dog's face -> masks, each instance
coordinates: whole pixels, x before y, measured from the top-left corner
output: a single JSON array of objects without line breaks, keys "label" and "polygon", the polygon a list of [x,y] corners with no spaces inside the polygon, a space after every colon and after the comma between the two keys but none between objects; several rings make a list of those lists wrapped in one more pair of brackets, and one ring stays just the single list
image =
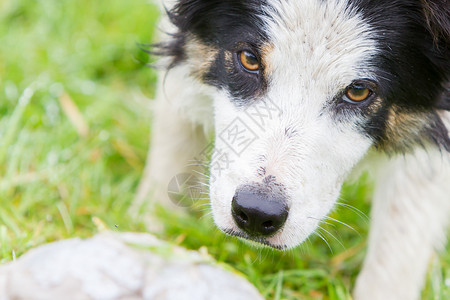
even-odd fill
[{"label": "dog's face", "polygon": [[391,5],[383,1],[291,0],[257,1],[191,1],[180,1],[172,12],[172,19],[181,31],[171,46],[181,53],[174,52],[175,62],[184,61],[190,66],[192,74],[202,82],[215,87],[212,93],[215,123],[215,151],[212,158],[210,192],[215,223],[225,232],[280,249],[294,247],[308,237],[332,208],[338,197],[342,183],[346,176],[372,146],[389,152],[406,150],[419,142],[433,141],[445,147],[449,146],[448,133],[434,110],[443,96],[446,78],[445,67],[429,60],[430,56],[422,48],[434,43],[425,26],[418,26],[415,19],[404,12],[405,7]]}]

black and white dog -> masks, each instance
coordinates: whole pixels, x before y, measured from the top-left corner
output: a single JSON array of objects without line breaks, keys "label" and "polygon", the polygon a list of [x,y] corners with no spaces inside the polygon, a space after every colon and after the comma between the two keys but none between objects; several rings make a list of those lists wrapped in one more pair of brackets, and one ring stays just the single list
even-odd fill
[{"label": "black and white dog", "polygon": [[215,131],[215,144],[210,166],[210,198],[215,223],[224,232],[278,249],[287,249],[297,246],[314,231],[336,203],[344,179],[355,169],[369,169],[377,183],[373,203],[370,241],[367,256],[354,291],[354,299],[418,299],[432,252],[444,244],[447,226],[450,220],[450,93],[450,3],[446,0],[182,0],[165,3],[168,17],[161,22],[167,35],[159,46],[166,69],[162,73],[155,108],[151,152],[138,198],[142,200],[152,186],[161,191],[158,197],[163,199],[169,179],[186,170],[191,161],[205,148],[208,132]]}]

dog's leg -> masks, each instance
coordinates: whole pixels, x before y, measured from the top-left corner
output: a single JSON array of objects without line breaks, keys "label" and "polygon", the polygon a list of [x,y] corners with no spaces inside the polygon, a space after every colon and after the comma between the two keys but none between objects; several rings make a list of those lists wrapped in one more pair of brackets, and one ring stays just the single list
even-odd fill
[{"label": "dog's leg", "polygon": [[423,286],[430,259],[435,249],[441,247],[445,240],[446,225],[448,227],[450,208],[450,155],[444,151],[417,149],[414,154],[400,155],[389,160],[384,166],[383,170],[378,173],[379,179],[377,183],[372,210],[372,220],[368,251],[362,270],[357,280],[356,287],[354,292],[355,300],[405,300],[420,299],[420,290]]},{"label": "dog's leg", "polygon": [[194,171],[196,168],[195,164],[204,162],[195,162],[206,145],[206,130],[208,120],[211,116],[209,99],[202,94],[198,84],[188,77],[187,69],[182,66],[171,70],[167,75],[161,74],[156,98],[153,109],[154,117],[151,130],[152,136],[143,177],[139,185],[135,200],[131,209],[131,213],[136,215],[143,205],[158,203],[170,208],[178,208],[168,197],[168,184],[177,175],[191,172],[194,177],[199,175]]}]

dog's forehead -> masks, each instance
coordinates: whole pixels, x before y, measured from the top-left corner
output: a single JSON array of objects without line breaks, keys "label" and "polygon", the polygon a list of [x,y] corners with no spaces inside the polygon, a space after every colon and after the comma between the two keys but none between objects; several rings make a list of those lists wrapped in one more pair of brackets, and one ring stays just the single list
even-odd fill
[{"label": "dog's forehead", "polygon": [[286,73],[290,73],[289,79],[300,85],[310,86],[314,82],[329,88],[344,87],[359,77],[372,78],[370,60],[376,52],[376,43],[374,39],[374,33],[355,7],[345,1],[333,0],[329,1],[313,0],[304,0],[302,1],[273,1],[267,8],[266,28],[268,39],[268,45],[263,48],[262,58],[266,69],[266,76],[277,78],[282,77],[286,78]]}]

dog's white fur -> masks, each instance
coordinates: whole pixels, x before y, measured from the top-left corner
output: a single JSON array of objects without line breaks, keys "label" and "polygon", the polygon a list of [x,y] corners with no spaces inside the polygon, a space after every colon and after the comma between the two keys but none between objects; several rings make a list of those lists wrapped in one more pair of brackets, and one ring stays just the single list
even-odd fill
[{"label": "dog's white fur", "polygon": [[431,256],[436,249],[442,249],[446,239],[446,229],[449,225],[450,201],[450,160],[448,154],[440,152],[435,149],[416,149],[413,153],[390,158],[386,157],[375,157],[370,168],[375,171],[376,189],[372,202],[371,227],[368,252],[354,292],[356,299],[419,299],[420,293]]},{"label": "dog's white fur", "polygon": [[[363,61],[375,48],[369,36],[371,31],[350,11],[346,11],[342,4],[331,2],[326,6],[315,0],[302,1],[282,1],[273,9],[284,18],[267,21],[269,36],[275,37],[267,62],[271,80],[265,102],[271,104],[278,116],[264,117],[265,126],[260,126],[249,117],[252,106],[246,110],[237,108],[226,93],[220,92],[213,96],[215,112],[216,149],[226,153],[232,163],[219,175],[213,167],[210,174],[218,179],[211,185],[210,194],[215,221],[219,228],[237,230],[231,215],[231,200],[238,186],[245,183],[262,181],[265,176],[272,175],[287,189],[290,209],[289,216],[282,231],[266,241],[273,244],[289,248],[297,245],[315,230],[320,220],[328,214],[337,198],[344,179],[355,164],[364,156],[371,144],[370,139],[359,134],[356,127],[357,120],[350,117],[342,123],[336,123],[331,116],[331,112],[321,115],[323,108],[335,93],[349,84],[355,78],[372,78]],[[256,134],[257,138],[239,157],[218,137],[237,117]],[[262,177],[256,172],[261,166],[265,166],[266,174]],[[285,127],[295,132],[289,136],[285,134]],[[301,19],[303,24],[297,24]]]},{"label": "dog's white fur", "polygon": [[[376,49],[375,41],[371,39],[371,28],[363,22],[356,12],[347,9],[341,1],[304,0],[300,1],[280,1],[273,9],[284,18],[266,21],[266,29],[276,39],[267,59],[272,79],[264,100],[271,109],[263,119],[255,120],[266,107],[251,106],[245,110],[236,108],[227,92],[203,85],[191,76],[193,66],[181,64],[167,73],[161,72],[155,108],[152,142],[147,166],[138,196],[139,204],[153,188],[158,199],[166,199],[167,183],[175,175],[189,170],[191,162],[206,145],[208,135],[213,127],[216,134],[213,162],[226,155],[227,168],[211,168],[210,194],[214,219],[218,227],[224,230],[238,230],[231,216],[231,200],[238,185],[250,182],[262,182],[263,176],[258,172],[263,163],[266,170],[265,176],[272,175],[286,187],[290,208],[289,216],[283,230],[267,240],[271,243],[286,248],[295,247],[316,229],[320,220],[331,210],[338,197],[342,183],[357,163],[367,166],[376,181],[368,253],[354,292],[355,300],[418,299],[430,258],[434,250],[444,244],[450,213],[450,154],[432,147],[416,149],[409,154],[391,157],[369,150],[372,141],[358,132],[356,116],[350,114],[338,123],[330,117],[331,112],[320,114],[321,110],[338,90],[346,86],[355,78],[373,78],[364,59]],[[223,135],[230,129],[230,124],[244,124],[253,142],[240,154],[230,148]],[[450,113],[442,112],[443,120],[450,129]],[[284,133],[287,127],[293,132],[289,136]],[[167,199],[165,205],[173,205]]]}]

